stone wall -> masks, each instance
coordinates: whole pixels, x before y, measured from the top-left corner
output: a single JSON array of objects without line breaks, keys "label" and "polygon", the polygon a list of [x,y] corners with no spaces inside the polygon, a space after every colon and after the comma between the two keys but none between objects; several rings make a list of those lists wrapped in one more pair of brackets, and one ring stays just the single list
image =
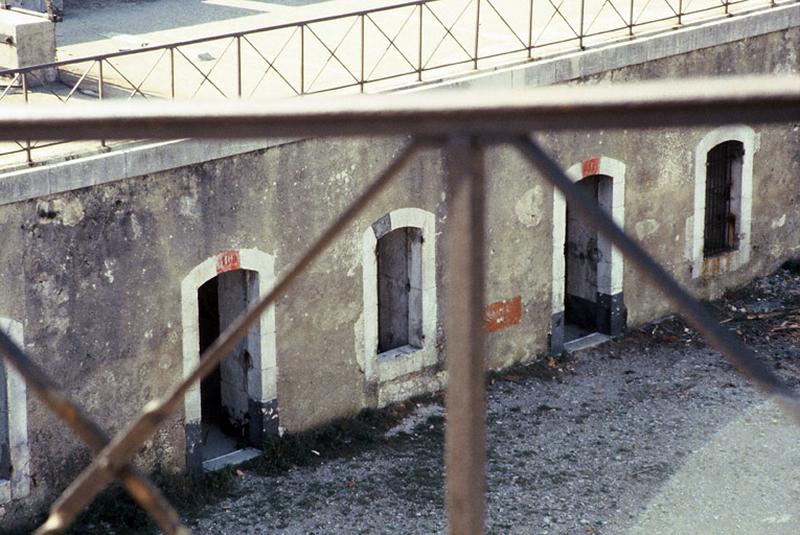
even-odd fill
[{"label": "stone wall", "polygon": [[[284,272],[335,217],[406,144],[404,137],[353,140],[315,139],[275,142],[268,148],[65,191],[0,205],[0,316],[23,322],[26,350],[111,433],[117,433],[152,398],[163,393],[185,374],[183,315],[186,305],[181,283],[198,266],[207,261],[224,262],[226,251],[256,250],[274,257],[276,274]],[[439,150],[425,150],[278,302],[275,308],[276,366],[262,374],[276,378],[280,427],[295,432],[396,399],[438,389],[445,380],[440,357],[447,340],[438,316],[426,337],[424,358],[411,355],[382,360],[371,352],[365,328],[378,309],[365,301],[364,260],[379,233],[374,225],[391,213],[387,229],[414,226],[422,229],[423,255],[435,260],[433,286],[442,285],[441,268],[448,261],[442,238],[447,217],[442,175],[445,161]],[[767,127],[753,126],[751,250],[748,261],[725,272],[693,273],[696,149],[714,128],[536,133],[537,137],[564,168],[595,175],[607,161],[622,207],[625,228],[698,297],[709,298],[767,272],[800,251],[800,126],[790,124]],[[511,147],[498,146],[486,150],[488,205],[487,367],[500,368],[548,353],[555,304],[559,218],[553,191]],[[794,28],[589,76],[571,82],[587,84],[647,79],[740,73],[796,72],[800,30]],[[8,525],[45,506],[89,460],[88,450],[32,395],[27,396],[32,484],[30,498],[5,504]],[[670,312],[669,304],[639,273],[622,263],[618,281],[607,281],[623,295],[629,327]],[[174,416],[136,458],[143,467],[177,471],[184,469],[187,450],[183,413]],[[421,308],[428,317],[447,306],[439,291],[434,303]]]}]

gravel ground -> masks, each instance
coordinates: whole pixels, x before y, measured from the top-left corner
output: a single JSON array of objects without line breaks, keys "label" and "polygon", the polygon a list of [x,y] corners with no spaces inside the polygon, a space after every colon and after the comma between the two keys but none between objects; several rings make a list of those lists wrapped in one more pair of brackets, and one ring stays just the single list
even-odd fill
[{"label": "gravel ground", "polygon": [[[720,427],[763,399],[714,351],[705,346],[679,319],[671,318],[641,328],[597,348],[577,353],[567,360],[543,362],[506,371],[490,380],[488,391],[488,533],[540,534],[625,533],[666,480],[684,464],[688,454],[702,446]],[[409,403],[396,409],[401,415],[393,429],[375,424],[372,443],[344,454],[319,451],[319,458],[273,476],[263,476],[248,468],[240,469],[233,494],[189,521],[197,534],[435,533],[444,531],[442,457],[444,417],[436,397],[424,403]],[[800,274],[782,270],[712,304],[717,316],[750,344],[761,358],[795,385],[800,384]]]}]

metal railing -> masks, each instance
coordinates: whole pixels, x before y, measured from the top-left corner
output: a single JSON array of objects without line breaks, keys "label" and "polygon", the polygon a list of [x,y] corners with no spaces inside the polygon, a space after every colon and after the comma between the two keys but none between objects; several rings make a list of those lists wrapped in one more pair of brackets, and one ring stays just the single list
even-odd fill
[{"label": "metal railing", "polygon": [[[111,98],[139,99],[232,98],[278,98],[327,92],[361,92],[413,84],[502,63],[525,61],[616,40],[632,38],[639,33],[678,26],[710,17],[726,17],[735,12],[798,2],[794,0],[471,0],[418,0],[390,6],[170,43],[62,60],[50,64],[0,71],[0,101],[12,98],[25,102],[47,97],[64,103]],[[31,166],[34,152],[62,143],[52,139],[35,143],[18,138],[10,148],[0,148],[0,157],[17,155]],[[48,81],[55,78],[61,81],[56,86]]]},{"label": "metal railing", "polygon": [[166,534],[189,533],[167,500],[129,463],[142,446],[181,405],[187,390],[213,370],[259,318],[387,186],[422,147],[441,147],[446,158],[447,220],[444,235],[448,258],[442,278],[447,306],[445,325],[448,340],[443,361],[448,371],[446,447],[446,476],[449,531],[454,534],[482,533],[484,525],[485,454],[484,330],[481,325],[486,274],[484,252],[486,188],[484,183],[483,148],[502,143],[516,147],[542,177],[563,193],[579,215],[623,253],[706,339],[767,395],[773,396],[796,422],[800,423],[800,397],[755,358],[755,354],[725,328],[632,238],[571,180],[527,132],[587,128],[641,128],[752,123],[783,123],[800,121],[800,78],[769,78],[671,82],[667,93],[662,81],[615,87],[551,88],[515,93],[428,95],[423,98],[411,95],[293,101],[255,106],[251,103],[230,102],[208,113],[186,103],[154,103],[136,106],[108,103],[79,109],[59,107],[19,107],[0,117],[0,139],[9,139],[14,131],[34,140],[54,133],[68,139],[87,139],[99,133],[108,138],[158,137],[167,139],[181,137],[330,136],[411,135],[408,145],[281,276],[264,297],[235,321],[201,357],[193,370],[159,399],[147,403],[139,417],[111,440],[79,406],[60,391],[35,361],[0,331],[0,355],[22,375],[32,391],[95,451],[95,458],[54,504],[49,518],[37,534],[60,533],[116,477]]}]

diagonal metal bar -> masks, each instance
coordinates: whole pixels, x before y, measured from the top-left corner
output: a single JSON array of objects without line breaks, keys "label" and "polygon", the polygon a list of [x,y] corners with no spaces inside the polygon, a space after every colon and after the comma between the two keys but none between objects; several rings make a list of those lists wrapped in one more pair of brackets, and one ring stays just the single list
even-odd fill
[{"label": "diagonal metal bar", "polygon": [[332,50],[319,35],[314,30],[311,26],[307,26],[308,30],[326,50],[329,55],[316,75],[306,89],[307,93],[313,86],[319,77],[323,72],[332,59],[339,63],[353,79],[355,83],[359,83],[359,79],[341,60],[336,53],[349,35],[352,30],[355,26],[359,19],[355,17],[349,28],[344,33],[342,37],[334,48]]},{"label": "diagonal metal bar", "polygon": [[106,62],[118,75],[122,77],[129,86],[138,92],[144,99],[148,99],[147,95],[140,91],[136,90],[136,84],[134,83],[127,77],[110,61],[106,59]]},{"label": "diagonal metal bar", "polygon": [[41,77],[34,71],[26,72],[26,75],[31,76],[38,82],[39,86],[44,88],[47,92],[54,96],[63,104],[66,101],[62,97],[51,89],[49,84]]},{"label": "diagonal metal bar", "polygon": [[[647,1],[640,11],[635,23],[636,24],[647,24],[648,21],[640,22],[646,10],[651,4],[653,0],[647,0]],[[666,3],[673,15],[677,17],[679,16],[679,11],[675,9],[675,7],[667,0],[661,0]],[[653,20],[648,22],[654,22]]]},{"label": "diagonal metal bar", "polygon": [[475,136],[452,136],[447,145],[447,201],[446,242],[447,258],[444,276],[447,308],[445,327],[448,336],[445,355],[448,378],[446,401],[447,421],[445,443],[445,458],[447,485],[448,532],[452,535],[483,534],[484,526],[486,462],[485,429],[485,334],[482,315],[484,303],[485,268],[484,254],[485,228],[485,193],[482,149]]},{"label": "diagonal metal bar", "polygon": [[598,204],[570,180],[558,164],[527,135],[509,139],[544,177],[564,194],[571,207],[593,228],[606,238],[658,288],[671,303],[708,342],[723,355],[747,378],[764,393],[774,397],[784,410],[796,423],[800,423],[800,397],[785,383],[762,364],[751,350],[717,322],[712,315],[633,239],[626,234]]},{"label": "diagonal metal bar", "polygon": [[389,43],[381,55],[375,63],[366,78],[370,78],[382,61],[390,49],[394,48],[412,69],[416,69],[416,67],[410,59],[400,50],[396,44],[396,40],[406,27],[411,18],[415,14],[415,10],[412,9],[395,34],[391,39],[388,35],[370,15],[365,16]]},{"label": "diagonal metal bar", "polygon": [[227,95],[215,84],[210,80],[205,72],[201,69],[187,56],[178,48],[174,48],[198,73],[224,97],[227,98]]},{"label": "diagonal metal bar", "polygon": [[13,78],[9,81],[5,89],[0,96],[0,100],[2,100],[14,86],[14,84],[18,81],[20,77],[20,73],[16,73]]},{"label": "diagonal metal bar", "polygon": [[164,57],[167,53],[167,49],[163,49],[161,54],[152,65],[141,81],[131,92],[128,96],[128,100],[133,98],[137,92],[142,94],[141,88]]},{"label": "diagonal metal bar", "polygon": [[498,17],[523,47],[527,48],[527,43],[522,39],[508,22],[504,16],[499,11],[491,0],[486,0],[486,2],[491,8]]},{"label": "diagonal metal bar", "polygon": [[258,49],[245,35],[241,37],[249,44],[256,53],[259,56],[269,65],[254,86],[249,96],[252,97],[252,96],[270,71],[273,70],[296,94],[300,94],[300,91],[292,85],[274,65],[274,64],[298,32],[297,27],[289,36],[282,46],[280,48],[271,61],[263,54]]},{"label": "diagonal metal bar", "polygon": [[453,34],[452,30],[466,12],[469,7],[472,3],[472,0],[470,0],[465,3],[464,7],[449,27],[444,23],[428,4],[423,4],[428,11],[445,31],[445,33],[434,48],[423,66],[424,70],[432,60],[438,50],[445,41],[448,36],[461,48],[468,58],[473,59],[472,55]]},{"label": "diagonal metal bar", "polygon": [[553,0],[548,0],[548,3],[552,6],[554,11],[550,16],[535,40],[535,46],[545,46],[550,43],[539,44],[539,41],[550,26],[557,15],[567,26],[573,33],[576,38],[580,37],[580,33],[574,28],[560,10],[561,6],[564,4],[565,0],[563,0],[556,6]]},{"label": "diagonal metal bar", "polygon": [[[48,409],[64,421],[95,453],[99,453],[109,442],[109,438],[103,430],[85,414],[83,410],[61,393],[58,387],[36,363],[31,359],[4,333],[0,330],[0,356],[22,376],[28,386],[44,403]],[[181,524],[179,516],[163,496],[160,491],[149,482],[144,475],[129,465],[125,465],[118,476],[129,493],[141,506],[147,510],[159,528],[169,535],[185,535],[190,532]]]},{"label": "diagonal metal bar", "polygon": [[[231,46],[236,40],[235,38],[231,38],[225,47],[207,73],[203,75],[203,79],[199,85],[195,90],[191,97],[196,96],[207,80],[210,84],[210,79],[209,77],[221,61]],[[215,85],[214,87],[225,96]]]},{"label": "diagonal metal bar", "polygon": [[603,3],[595,14],[595,15],[587,26],[584,32],[587,35],[589,35],[590,31],[601,15],[606,5],[609,5],[613,11],[620,19],[623,24],[623,26],[617,29],[623,29],[627,27],[626,24],[627,24],[623,15],[619,11],[611,0],[604,0]]},{"label": "diagonal metal bar", "polygon": [[52,521],[62,525],[70,523],[113,479],[172,413],[178,409],[187,391],[211,372],[247,333],[248,329],[275,300],[286,291],[293,281],[311,265],[367,206],[373,198],[383,191],[420,149],[422,142],[413,139],[406,146],[364,191],[360,194],[287,271],[267,293],[262,299],[251,307],[241,316],[201,355],[198,363],[185,379],[175,386],[160,400],[153,400],[145,406],[141,415],[114,438],[70,486],[54,504],[47,522],[36,535],[47,535],[59,532],[44,529]]},{"label": "diagonal metal bar", "polygon": [[69,101],[70,99],[79,88],[82,83],[97,63],[97,61],[93,61],[79,79],[74,85],[63,102]]}]

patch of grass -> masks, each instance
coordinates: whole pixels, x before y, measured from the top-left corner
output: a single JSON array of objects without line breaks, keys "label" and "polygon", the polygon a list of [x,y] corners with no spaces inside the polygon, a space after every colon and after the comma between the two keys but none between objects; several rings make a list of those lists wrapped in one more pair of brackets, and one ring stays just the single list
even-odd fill
[{"label": "patch of grass", "polygon": [[[65,533],[69,535],[147,535],[159,533],[146,514],[128,495],[118,484],[100,494],[90,507],[80,515],[76,521]],[[235,482],[233,470],[227,469],[196,476],[180,475],[157,472],[151,475],[151,479],[178,511],[185,515],[195,515],[204,506],[218,502],[232,492]]]},{"label": "patch of grass", "polygon": [[366,409],[353,417],[340,419],[328,424],[305,432],[288,434],[268,439],[262,446],[263,455],[244,464],[243,467],[261,475],[278,475],[294,467],[317,464],[326,459],[351,457],[378,443],[385,442],[384,433],[399,422],[416,408],[417,404],[441,403],[440,396],[422,396],[403,402],[397,403],[382,409]]},{"label": "patch of grass", "polygon": [[553,356],[542,356],[531,361],[514,365],[506,369],[489,371],[486,375],[487,383],[492,385],[496,382],[504,382],[521,383],[530,378],[549,380],[560,380],[567,373],[571,370],[571,365],[573,358],[568,352],[563,352],[559,355]]}]

